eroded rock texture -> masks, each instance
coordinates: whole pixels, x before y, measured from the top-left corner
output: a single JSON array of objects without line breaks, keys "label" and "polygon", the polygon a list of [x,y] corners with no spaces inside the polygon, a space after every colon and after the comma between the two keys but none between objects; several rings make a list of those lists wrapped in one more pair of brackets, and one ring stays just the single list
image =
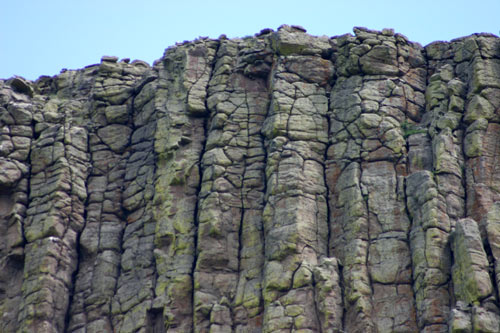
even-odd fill
[{"label": "eroded rock texture", "polygon": [[480,34],[451,41],[433,43],[424,48],[389,30],[378,32],[355,27],[355,36],[312,37],[299,27],[282,26],[277,32],[267,29],[255,36],[239,39],[203,39],[173,46],[153,65],[104,56],[100,64],[29,82],[19,77],[0,81],[0,332],[491,332],[500,332],[499,287],[500,273],[500,40],[495,36]]}]

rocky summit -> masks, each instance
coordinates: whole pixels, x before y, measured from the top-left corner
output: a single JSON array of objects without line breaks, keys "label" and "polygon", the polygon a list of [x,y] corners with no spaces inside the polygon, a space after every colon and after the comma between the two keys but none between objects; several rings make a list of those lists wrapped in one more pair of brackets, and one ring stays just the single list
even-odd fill
[{"label": "rocky summit", "polygon": [[424,47],[389,29],[380,32],[354,27],[354,33],[330,38],[310,36],[302,27],[283,25],[276,31],[267,28],[251,38],[204,38],[170,47],[154,65],[106,56],[98,64],[77,70],[65,70],[53,77],[44,76],[33,82],[17,77],[0,81],[0,332],[132,332],[500,332],[500,38],[487,34],[476,34],[446,42],[435,42]]}]

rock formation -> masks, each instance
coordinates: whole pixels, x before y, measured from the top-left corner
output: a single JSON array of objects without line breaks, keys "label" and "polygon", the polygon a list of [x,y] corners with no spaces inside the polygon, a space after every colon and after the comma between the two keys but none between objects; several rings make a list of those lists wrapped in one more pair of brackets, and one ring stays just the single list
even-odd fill
[{"label": "rock formation", "polygon": [[355,27],[354,36],[312,37],[298,26],[283,26],[275,32],[267,28],[255,36],[235,39],[202,39],[173,46],[153,65],[103,56],[101,63],[31,82],[18,77],[0,81],[0,332],[496,332],[500,331],[499,289],[500,279],[500,39],[490,34],[477,34],[447,42],[436,42],[423,47],[388,29],[380,32]]}]

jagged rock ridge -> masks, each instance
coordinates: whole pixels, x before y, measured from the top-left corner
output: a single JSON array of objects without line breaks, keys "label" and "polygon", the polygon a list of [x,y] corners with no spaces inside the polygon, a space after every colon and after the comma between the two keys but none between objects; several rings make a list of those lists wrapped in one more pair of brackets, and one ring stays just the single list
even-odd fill
[{"label": "jagged rock ridge", "polygon": [[500,39],[492,35],[478,34],[446,42],[435,42],[423,48],[391,30],[375,31],[355,27],[354,34],[330,38],[309,36],[301,27],[282,26],[277,32],[267,29],[255,36],[239,39],[202,39],[170,47],[154,66],[105,56],[99,64],[30,82],[18,77],[0,82],[0,332],[500,332],[499,287],[500,277]]}]

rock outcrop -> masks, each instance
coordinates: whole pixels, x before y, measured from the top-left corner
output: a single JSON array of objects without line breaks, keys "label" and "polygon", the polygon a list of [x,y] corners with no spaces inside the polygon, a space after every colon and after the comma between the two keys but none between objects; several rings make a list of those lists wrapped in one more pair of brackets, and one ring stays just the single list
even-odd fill
[{"label": "rock outcrop", "polygon": [[151,67],[144,62],[103,56],[101,63],[31,82],[18,77],[0,81],[0,332],[500,332],[499,287],[500,275],[500,39],[490,34],[479,34],[423,47],[388,29],[380,32],[355,27],[353,36],[312,37],[301,27],[283,26],[275,32],[267,28],[255,36],[238,39],[202,39],[173,46]]}]

